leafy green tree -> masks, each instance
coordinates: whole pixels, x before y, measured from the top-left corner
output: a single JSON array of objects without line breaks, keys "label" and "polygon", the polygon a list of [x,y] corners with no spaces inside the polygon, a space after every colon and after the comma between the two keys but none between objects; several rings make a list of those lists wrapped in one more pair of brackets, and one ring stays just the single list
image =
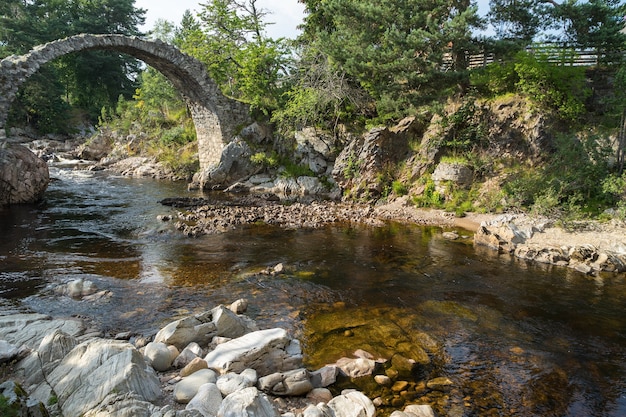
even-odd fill
[{"label": "leafy green tree", "polygon": [[[119,33],[129,35],[139,35],[138,26],[143,23],[145,11],[134,7],[134,0],[5,0],[0,5],[0,50],[3,55],[25,53],[36,45],[80,33]],[[46,65],[55,68],[47,73],[48,77],[53,76],[55,80],[32,76],[22,88],[37,91],[56,91],[44,85],[37,86],[28,86],[32,83],[60,83],[64,90],[60,96],[69,106],[65,106],[65,110],[51,102],[23,103],[22,108],[29,108],[32,115],[43,112],[60,111],[55,114],[38,114],[37,119],[49,119],[68,120],[67,111],[70,106],[75,110],[87,113],[94,122],[103,106],[114,106],[120,93],[131,97],[136,87],[134,76],[139,70],[139,63],[132,57],[102,52],[86,52],[78,54],[70,54]],[[13,118],[13,123],[26,124],[33,118]],[[46,94],[46,98],[40,94],[40,99],[58,100],[58,97]],[[27,100],[27,94],[18,94],[18,100]],[[26,114],[19,110],[15,115]]]},{"label": "leafy green tree", "polygon": [[385,119],[401,117],[413,106],[430,101],[444,89],[458,85],[467,85],[465,62],[466,53],[472,49],[472,28],[481,26],[481,21],[477,14],[477,8],[464,0],[429,0],[418,5],[408,0],[339,0],[317,1],[306,0],[308,14],[304,25],[305,43],[312,44],[331,60],[332,65],[354,78],[373,99],[380,118]]},{"label": "leafy green tree", "polygon": [[596,49],[600,64],[619,64],[622,60],[624,47],[626,46],[626,34],[623,33],[624,25],[623,19],[626,14],[626,5],[620,0],[590,0],[582,2],[577,0],[566,0],[560,4],[554,1],[548,1],[554,7],[550,10],[553,17],[553,28],[561,29],[556,36],[556,40],[578,47]]},{"label": "leafy green tree", "polygon": [[267,115],[277,108],[282,92],[281,80],[286,76],[291,61],[287,41],[283,39],[274,40],[265,36],[265,28],[267,24],[263,20],[267,13],[258,7],[257,0],[212,0],[199,11],[197,22],[186,16],[182,24],[183,39],[179,41],[181,49],[205,63],[210,74],[225,94],[250,104],[253,108]]},{"label": "leafy green tree", "polygon": [[511,41],[523,47],[531,43],[546,25],[548,23],[544,17],[546,6],[542,3],[535,0],[490,0],[488,18],[489,22],[493,25],[496,35],[499,40]]}]

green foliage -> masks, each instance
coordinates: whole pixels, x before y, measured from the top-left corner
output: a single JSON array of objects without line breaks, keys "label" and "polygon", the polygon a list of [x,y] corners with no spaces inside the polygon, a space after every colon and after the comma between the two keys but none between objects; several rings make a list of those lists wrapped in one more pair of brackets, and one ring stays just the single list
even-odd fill
[{"label": "green foliage", "polygon": [[516,87],[520,92],[527,95],[537,103],[545,107],[555,109],[560,117],[566,120],[574,121],[585,111],[584,102],[591,92],[586,84],[585,69],[581,67],[569,66],[556,66],[540,60],[529,54],[519,53],[514,67],[519,77]]},{"label": "green foliage", "polygon": [[[305,39],[311,46],[329,58],[332,65],[352,78],[375,100],[374,104],[381,121],[401,117],[407,110],[421,102],[428,102],[448,87],[455,85],[463,78],[465,52],[472,49],[471,28],[481,24],[475,8],[466,3],[450,2],[446,0],[434,0],[417,8],[405,0],[364,1],[360,0],[331,0],[322,2],[305,1],[309,13],[304,24]],[[451,71],[442,72],[444,57],[449,53],[452,59]]]},{"label": "green foliage", "polygon": [[[615,195],[611,194],[612,187],[610,183],[618,183],[611,180],[610,169],[607,162],[610,148],[602,143],[597,136],[578,138],[567,135],[556,137],[555,146],[556,150],[550,157],[545,166],[540,169],[521,168],[512,175],[512,180],[506,183],[504,189],[507,194],[507,200],[510,206],[520,208],[529,207],[534,213],[554,216],[569,215],[597,214],[602,208],[615,203]],[[604,189],[602,183],[607,184]]]},{"label": "green foliage", "polygon": [[486,137],[484,125],[479,118],[479,112],[475,100],[472,96],[468,96],[463,101],[460,107],[454,113],[442,115],[441,124],[444,134],[441,140],[441,145],[451,151],[455,158],[460,154],[470,151],[475,147],[480,145],[484,142]]},{"label": "green foliage", "polygon": [[[135,88],[134,74],[140,71],[138,61],[128,56],[95,51],[66,55],[49,64],[45,77],[30,77],[22,87],[15,103],[17,108],[11,120],[12,125],[32,125],[42,133],[51,132],[65,133],[69,130],[67,112],[69,108],[78,109],[95,123],[103,106],[113,107],[120,93],[130,97]],[[145,11],[134,7],[134,0],[38,0],[30,1],[4,0],[0,5],[0,49],[2,54],[23,54],[36,45],[81,33],[115,33],[139,36],[138,26],[143,24]]]},{"label": "green foliage", "polygon": [[414,197],[413,202],[418,207],[443,208],[444,196],[437,190],[434,182],[429,175],[423,177],[419,180],[423,181],[424,189],[421,195]]},{"label": "green foliage", "polygon": [[623,53],[626,36],[623,32],[624,24],[623,18],[626,11],[626,6],[622,0],[602,0],[574,1],[570,0],[554,6],[551,10],[551,16],[555,25],[561,30],[556,37],[560,41],[583,48],[592,48],[598,52],[598,65],[619,65],[623,60]]},{"label": "green foliage", "polygon": [[478,92],[487,97],[493,97],[515,92],[517,83],[519,82],[519,76],[515,70],[515,61],[500,63],[492,63],[483,68],[472,71],[470,77],[470,83]]},{"label": "green foliage", "polygon": [[551,64],[547,60],[529,53],[522,51],[515,56],[512,62],[502,64],[498,63],[491,64],[484,69],[472,74],[471,81],[478,91],[489,96],[495,96],[510,93],[526,94],[541,110],[555,112],[561,119],[569,121],[576,121],[585,111],[585,101],[591,93],[586,81],[585,68],[576,66],[563,66]]},{"label": "green foliage", "polygon": [[5,417],[16,417],[20,416],[19,410],[15,407],[9,404],[7,398],[1,395],[0,396],[0,415],[4,416]]},{"label": "green foliage", "polygon": [[350,154],[347,159],[343,173],[344,177],[348,179],[355,178],[358,174],[360,170],[361,165],[361,161],[355,154]]},{"label": "green foliage", "polygon": [[603,179],[601,184],[602,188],[602,192],[608,196],[611,196],[615,200],[624,199],[626,202],[626,173],[622,173],[621,176],[613,173],[609,175]]},{"label": "green foliage", "polygon": [[292,161],[288,160],[283,160],[282,165],[284,166],[284,170],[280,172],[280,175],[285,178],[297,178],[303,176],[316,176],[314,172],[308,166],[297,164]]},{"label": "green foliage", "polygon": [[541,16],[545,14],[545,7],[542,3],[531,0],[519,0],[514,2],[507,0],[490,0],[488,17],[490,22],[493,26],[499,39],[515,39],[522,40],[527,43],[533,40],[538,33],[548,22]]},{"label": "green foliage", "polygon": [[265,152],[260,152],[253,154],[250,158],[251,162],[255,164],[260,165],[266,168],[278,168],[280,162],[278,154],[275,152],[268,154]]},{"label": "green foliage", "polygon": [[395,195],[399,196],[403,196],[408,194],[408,188],[402,181],[396,180],[392,182],[392,190]]},{"label": "green foliage", "polygon": [[63,86],[59,83],[54,66],[46,65],[37,73],[32,76],[30,82],[25,83],[18,91],[16,98],[8,116],[7,125],[12,126],[28,125],[35,128],[40,133],[69,133],[70,127],[67,122],[70,118],[70,106],[61,97],[63,93]]},{"label": "green foliage", "polygon": [[266,13],[256,4],[258,0],[248,0],[241,2],[230,0],[213,0],[203,5],[198,15],[198,22],[187,16],[181,38],[176,41],[182,50],[200,60],[206,65],[210,75],[218,84],[224,94],[250,104],[252,109],[268,117],[278,106],[284,91],[283,80],[291,64],[291,57],[287,42],[283,39],[273,40],[264,36],[265,24],[262,19]]}]

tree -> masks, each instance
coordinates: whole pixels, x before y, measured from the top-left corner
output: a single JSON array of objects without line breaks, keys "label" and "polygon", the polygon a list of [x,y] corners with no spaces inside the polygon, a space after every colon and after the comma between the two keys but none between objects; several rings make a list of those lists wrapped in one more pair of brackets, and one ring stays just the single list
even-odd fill
[{"label": "tree", "polygon": [[[134,0],[5,0],[0,5],[0,43],[2,54],[23,54],[36,45],[80,33],[119,33],[129,35],[139,35],[138,25],[143,24],[145,10],[134,8]],[[23,108],[30,108],[33,115],[44,112],[60,111],[56,114],[39,114],[39,119],[55,119],[68,121],[69,117],[66,113],[71,105],[73,109],[88,113],[91,122],[95,121],[103,106],[114,107],[120,93],[131,97],[136,87],[134,76],[139,72],[139,64],[135,59],[127,56],[102,52],[86,52],[79,54],[70,54],[46,65],[49,69],[46,75],[53,78],[32,77],[23,85],[23,90],[30,89],[34,91],[54,91],[50,84],[59,83],[62,87],[62,97],[68,104],[65,109],[50,102],[24,103]],[[13,119],[13,123],[24,124],[33,119],[23,118]],[[46,94],[40,95],[40,99],[59,100]],[[17,100],[27,100],[26,94],[19,94]],[[42,85],[35,87],[30,83],[48,83],[48,87]],[[14,112],[15,116],[24,112]]]},{"label": "tree", "polygon": [[182,31],[185,37],[180,42],[181,49],[205,63],[210,74],[226,95],[248,103],[255,109],[266,115],[270,114],[278,105],[282,91],[281,81],[287,73],[290,60],[288,46],[284,39],[273,40],[265,36],[265,28],[266,24],[263,20],[267,13],[258,7],[257,0],[213,0],[202,8],[198,15],[198,23],[188,17],[184,18]]},{"label": "tree", "polygon": [[556,40],[581,48],[593,48],[598,54],[599,64],[617,64],[621,63],[626,42],[626,36],[623,32],[624,26],[624,16],[626,16],[626,5],[620,0],[590,0],[583,2],[575,0],[566,0],[560,4],[552,0],[543,0],[553,6],[551,12],[553,19],[553,28],[561,28],[560,32],[555,36]]},{"label": "tree", "polygon": [[467,85],[464,58],[473,45],[471,30],[481,24],[476,7],[463,0],[430,0],[417,4],[408,0],[338,0],[318,1],[306,0],[308,14],[304,26],[305,42],[318,49],[329,58],[332,64],[356,80],[374,99],[379,116],[383,119],[402,117],[410,107],[430,101],[443,89],[459,84]]},{"label": "tree", "polygon": [[496,35],[500,40],[511,41],[525,46],[534,40],[537,35],[545,26],[547,22],[542,16],[545,16],[545,6],[535,0],[490,0],[489,5],[490,7],[488,15],[489,22],[494,26]]}]

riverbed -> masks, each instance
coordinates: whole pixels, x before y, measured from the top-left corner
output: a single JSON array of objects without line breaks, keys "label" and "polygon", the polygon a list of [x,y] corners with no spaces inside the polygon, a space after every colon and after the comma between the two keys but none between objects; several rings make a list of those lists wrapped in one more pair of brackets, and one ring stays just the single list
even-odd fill
[{"label": "riverbed", "polygon": [[[342,223],[311,229],[284,229],[263,224],[250,225],[227,232],[193,238],[184,237],[171,223],[158,220],[159,215],[176,215],[176,209],[158,203],[167,197],[200,196],[186,191],[186,184],[117,177],[102,173],[51,168],[52,181],[42,205],[16,207],[0,211],[0,299],[4,305],[21,306],[51,315],[88,317],[108,335],[126,332],[149,336],[170,320],[244,297],[250,301],[249,315],[263,327],[283,326],[302,340],[308,366],[313,370],[361,348],[383,359],[397,352],[410,352],[424,334],[432,344],[431,361],[413,380],[415,394],[406,401],[430,402],[441,416],[626,416],[626,284],[623,275],[588,276],[570,269],[529,263],[473,246],[468,231],[458,230],[459,240],[445,240],[442,228],[390,223],[379,227]],[[55,285],[79,278],[91,280],[101,289],[110,290],[111,297],[91,302],[57,295],[51,290]],[[443,390],[419,390],[420,380],[447,377],[453,384]]]}]

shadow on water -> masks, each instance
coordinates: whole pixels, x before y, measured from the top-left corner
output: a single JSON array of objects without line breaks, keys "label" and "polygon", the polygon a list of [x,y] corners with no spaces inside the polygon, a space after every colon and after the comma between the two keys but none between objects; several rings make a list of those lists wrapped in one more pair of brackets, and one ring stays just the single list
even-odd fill
[{"label": "shadow on water", "polygon": [[[571,270],[522,262],[471,246],[471,240],[445,241],[439,228],[392,224],[378,228],[338,225],[315,230],[284,230],[259,224],[230,232],[191,239],[181,236],[170,223],[157,221],[157,215],[173,212],[157,203],[161,199],[186,193],[183,184],[168,184],[88,173],[56,170],[44,205],[16,207],[0,212],[0,297],[18,301],[34,310],[55,315],[75,315],[91,318],[110,334],[129,330],[149,336],[170,320],[243,297],[250,299],[250,314],[262,327],[283,326],[302,339],[308,368],[314,369],[361,349],[386,360],[397,354],[420,363],[402,392],[385,392],[378,386],[361,381],[373,396],[381,397],[380,415],[388,415],[395,406],[411,402],[432,404],[441,416],[626,416],[626,284],[624,276],[587,277]],[[93,280],[99,288],[111,291],[111,298],[92,302],[55,295],[50,286],[78,278]],[[429,388],[425,383],[443,376],[453,383],[446,387]],[[277,263],[284,263],[287,272],[275,276],[269,273]]]}]

